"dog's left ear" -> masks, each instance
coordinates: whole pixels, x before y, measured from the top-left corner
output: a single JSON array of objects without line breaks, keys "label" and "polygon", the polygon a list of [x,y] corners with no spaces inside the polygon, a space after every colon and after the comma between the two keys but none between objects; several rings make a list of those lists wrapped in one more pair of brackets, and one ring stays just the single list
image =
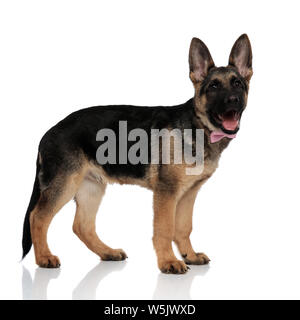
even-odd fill
[{"label": "dog's left ear", "polygon": [[247,35],[243,33],[236,41],[231,51],[229,59],[229,65],[236,67],[241,75],[243,77],[248,81],[250,80],[253,73],[252,66],[252,51],[250,41]]}]

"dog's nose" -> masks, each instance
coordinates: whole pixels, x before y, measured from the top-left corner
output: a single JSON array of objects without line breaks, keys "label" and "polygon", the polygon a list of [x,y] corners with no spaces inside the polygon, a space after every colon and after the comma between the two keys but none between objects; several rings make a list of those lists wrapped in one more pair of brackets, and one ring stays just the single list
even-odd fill
[{"label": "dog's nose", "polygon": [[239,97],[236,95],[232,95],[227,98],[227,103],[235,104],[239,102]]}]

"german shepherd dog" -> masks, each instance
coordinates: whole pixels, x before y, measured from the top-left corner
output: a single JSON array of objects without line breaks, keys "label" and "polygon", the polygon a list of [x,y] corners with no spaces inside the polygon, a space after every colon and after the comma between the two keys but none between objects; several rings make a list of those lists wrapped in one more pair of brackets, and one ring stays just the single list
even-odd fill
[{"label": "german shepherd dog", "polygon": [[[23,232],[23,258],[27,255],[33,243],[36,262],[40,267],[55,268],[60,267],[60,260],[50,252],[47,242],[47,231],[53,217],[64,205],[72,199],[76,201],[76,213],[73,226],[74,233],[83,241],[85,245],[103,260],[119,261],[128,258],[123,249],[113,249],[101,241],[95,232],[95,222],[97,211],[106,188],[107,183],[137,184],[153,191],[154,224],[153,243],[157,255],[158,267],[164,273],[182,274],[188,271],[187,264],[203,265],[210,261],[205,254],[195,252],[191,244],[192,218],[194,202],[199,189],[212,175],[216,169],[221,154],[238,132],[241,116],[246,106],[250,79],[252,75],[252,54],[251,45],[247,35],[243,34],[236,41],[231,51],[228,66],[216,68],[207,46],[197,38],[192,38],[189,55],[190,78],[193,83],[195,91],[194,97],[183,104],[169,107],[142,107],[123,105],[89,107],[72,113],[49,130],[40,141],[36,165],[36,175],[32,195],[25,218]],[[191,165],[186,163],[178,164],[149,164],[113,163],[100,164],[96,160],[96,153],[100,143],[96,138],[97,132],[104,127],[118,132],[119,121],[127,121],[128,129],[141,128],[148,133],[152,128],[163,129],[202,129],[204,133],[204,169],[199,175],[187,175],[185,169]],[[177,245],[183,261],[177,259],[172,249],[172,240]],[[127,148],[133,144],[129,142]]]}]

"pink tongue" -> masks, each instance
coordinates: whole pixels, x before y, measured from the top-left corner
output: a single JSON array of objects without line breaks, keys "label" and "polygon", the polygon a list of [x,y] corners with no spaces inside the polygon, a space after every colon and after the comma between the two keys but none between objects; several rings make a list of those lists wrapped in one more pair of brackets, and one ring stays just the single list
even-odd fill
[{"label": "pink tongue", "polygon": [[232,131],[236,129],[238,125],[239,121],[233,118],[229,118],[231,119],[224,119],[222,122],[223,127],[227,130],[231,130]]}]

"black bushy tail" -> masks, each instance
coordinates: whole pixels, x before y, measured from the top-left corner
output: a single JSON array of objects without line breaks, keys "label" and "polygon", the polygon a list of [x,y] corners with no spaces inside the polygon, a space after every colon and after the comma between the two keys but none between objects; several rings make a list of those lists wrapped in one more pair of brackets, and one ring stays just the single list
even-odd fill
[{"label": "black bushy tail", "polygon": [[39,175],[40,168],[39,159],[37,159],[36,170],[36,175],[33,190],[28,208],[25,216],[23,228],[23,236],[22,243],[23,251],[22,260],[27,255],[30,250],[32,245],[32,241],[30,229],[30,214],[33,210],[37,203],[40,197],[40,188],[38,175]]}]

